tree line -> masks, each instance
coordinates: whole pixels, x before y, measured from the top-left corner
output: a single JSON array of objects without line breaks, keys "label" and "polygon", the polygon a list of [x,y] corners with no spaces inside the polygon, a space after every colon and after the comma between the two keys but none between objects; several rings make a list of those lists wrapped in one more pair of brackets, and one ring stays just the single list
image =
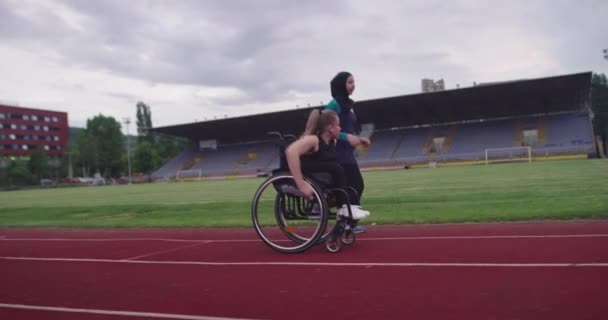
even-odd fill
[{"label": "tree line", "polygon": [[76,133],[66,151],[62,157],[48,157],[43,148],[39,147],[33,150],[29,158],[6,158],[0,159],[0,185],[5,186],[16,185],[39,184],[42,179],[60,180],[69,175],[71,165],[74,177],[89,177],[98,174],[105,178],[126,176],[128,171],[127,144],[130,144],[131,152],[132,173],[148,174],[179,153],[186,143],[174,137],[154,134],[149,131],[152,126],[152,115],[150,107],[142,102],[137,102],[136,107],[136,136],[126,136],[122,131],[122,124],[113,117],[100,114],[88,119],[84,129],[75,129]]}]

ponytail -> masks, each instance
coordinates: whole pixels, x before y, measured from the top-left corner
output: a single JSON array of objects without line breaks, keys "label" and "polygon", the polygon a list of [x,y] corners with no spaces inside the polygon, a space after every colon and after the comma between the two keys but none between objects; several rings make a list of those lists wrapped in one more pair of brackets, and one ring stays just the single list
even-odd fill
[{"label": "ponytail", "polygon": [[309,135],[320,135],[325,128],[337,119],[337,113],[331,110],[324,110],[316,109],[311,111],[308,118],[305,129],[302,136]]}]

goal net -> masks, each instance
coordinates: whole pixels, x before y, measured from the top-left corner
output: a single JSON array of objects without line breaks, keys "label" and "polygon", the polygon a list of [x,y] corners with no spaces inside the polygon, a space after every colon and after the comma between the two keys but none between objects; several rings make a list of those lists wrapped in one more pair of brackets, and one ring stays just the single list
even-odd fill
[{"label": "goal net", "polygon": [[200,169],[189,169],[187,170],[181,170],[177,171],[176,176],[176,180],[178,181],[191,180],[201,180],[202,176],[202,170]]},{"label": "goal net", "polygon": [[529,146],[522,147],[500,148],[485,149],[485,161],[486,165],[490,163],[499,162],[525,161],[530,162],[532,161],[532,148]]}]

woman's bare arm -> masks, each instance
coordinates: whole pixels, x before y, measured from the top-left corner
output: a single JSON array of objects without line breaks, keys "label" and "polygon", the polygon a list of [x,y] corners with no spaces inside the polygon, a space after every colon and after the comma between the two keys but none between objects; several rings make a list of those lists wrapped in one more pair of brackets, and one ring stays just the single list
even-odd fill
[{"label": "woman's bare arm", "polygon": [[292,143],[285,151],[289,168],[299,190],[303,192],[308,198],[312,197],[312,188],[308,184],[304,182],[303,174],[301,168],[301,164],[300,157],[305,154],[311,151],[315,151],[318,149],[319,141],[317,136],[309,135],[301,138]]}]

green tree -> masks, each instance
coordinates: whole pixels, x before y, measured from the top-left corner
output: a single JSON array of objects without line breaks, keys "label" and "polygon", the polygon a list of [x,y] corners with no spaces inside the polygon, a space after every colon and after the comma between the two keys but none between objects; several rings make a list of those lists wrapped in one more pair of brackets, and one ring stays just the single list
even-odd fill
[{"label": "green tree", "polygon": [[42,146],[38,146],[31,152],[30,159],[28,163],[28,168],[32,175],[38,180],[42,179],[43,177],[47,176],[49,169],[48,158]]},{"label": "green tree", "polygon": [[97,152],[96,139],[89,134],[86,129],[78,133],[77,136],[74,150],[72,152],[72,158],[74,161],[75,168],[76,176],[90,176],[93,170],[96,170],[98,166],[97,156]]},{"label": "green tree", "polygon": [[8,157],[0,157],[0,186],[8,186],[8,172],[11,162]]},{"label": "green tree", "polygon": [[593,74],[592,81],[592,99],[591,104],[594,115],[593,123],[595,134],[600,136],[603,141],[607,141],[608,137],[608,80],[605,74]]},{"label": "green tree", "polygon": [[[121,131],[121,124],[112,117],[107,117],[100,114],[87,121],[86,136],[88,141],[94,145],[95,163],[92,165],[104,176],[118,176],[123,169],[123,164],[121,160],[122,155],[125,151],[124,144],[124,136]],[[84,151],[80,150],[81,154]]]},{"label": "green tree", "polygon": [[133,161],[134,167],[136,172],[148,173],[159,166],[161,162],[161,158],[160,158],[156,149],[150,142],[144,141],[138,143],[135,149],[133,157]]},{"label": "green tree", "polygon": [[176,155],[182,150],[184,149],[185,145],[183,142],[173,137],[162,135],[158,140],[156,144],[159,155],[162,161],[160,162],[165,162],[167,161]]},{"label": "green tree", "polygon": [[17,161],[13,161],[10,165],[8,170],[9,184],[14,185],[24,185],[32,183],[32,176],[30,172],[26,166],[22,163]]},{"label": "green tree", "polygon": [[144,103],[140,101],[136,106],[136,116],[137,120],[136,121],[138,136],[138,141],[147,141],[154,144],[154,137],[149,133],[148,129],[152,128],[151,111],[149,106]]}]

